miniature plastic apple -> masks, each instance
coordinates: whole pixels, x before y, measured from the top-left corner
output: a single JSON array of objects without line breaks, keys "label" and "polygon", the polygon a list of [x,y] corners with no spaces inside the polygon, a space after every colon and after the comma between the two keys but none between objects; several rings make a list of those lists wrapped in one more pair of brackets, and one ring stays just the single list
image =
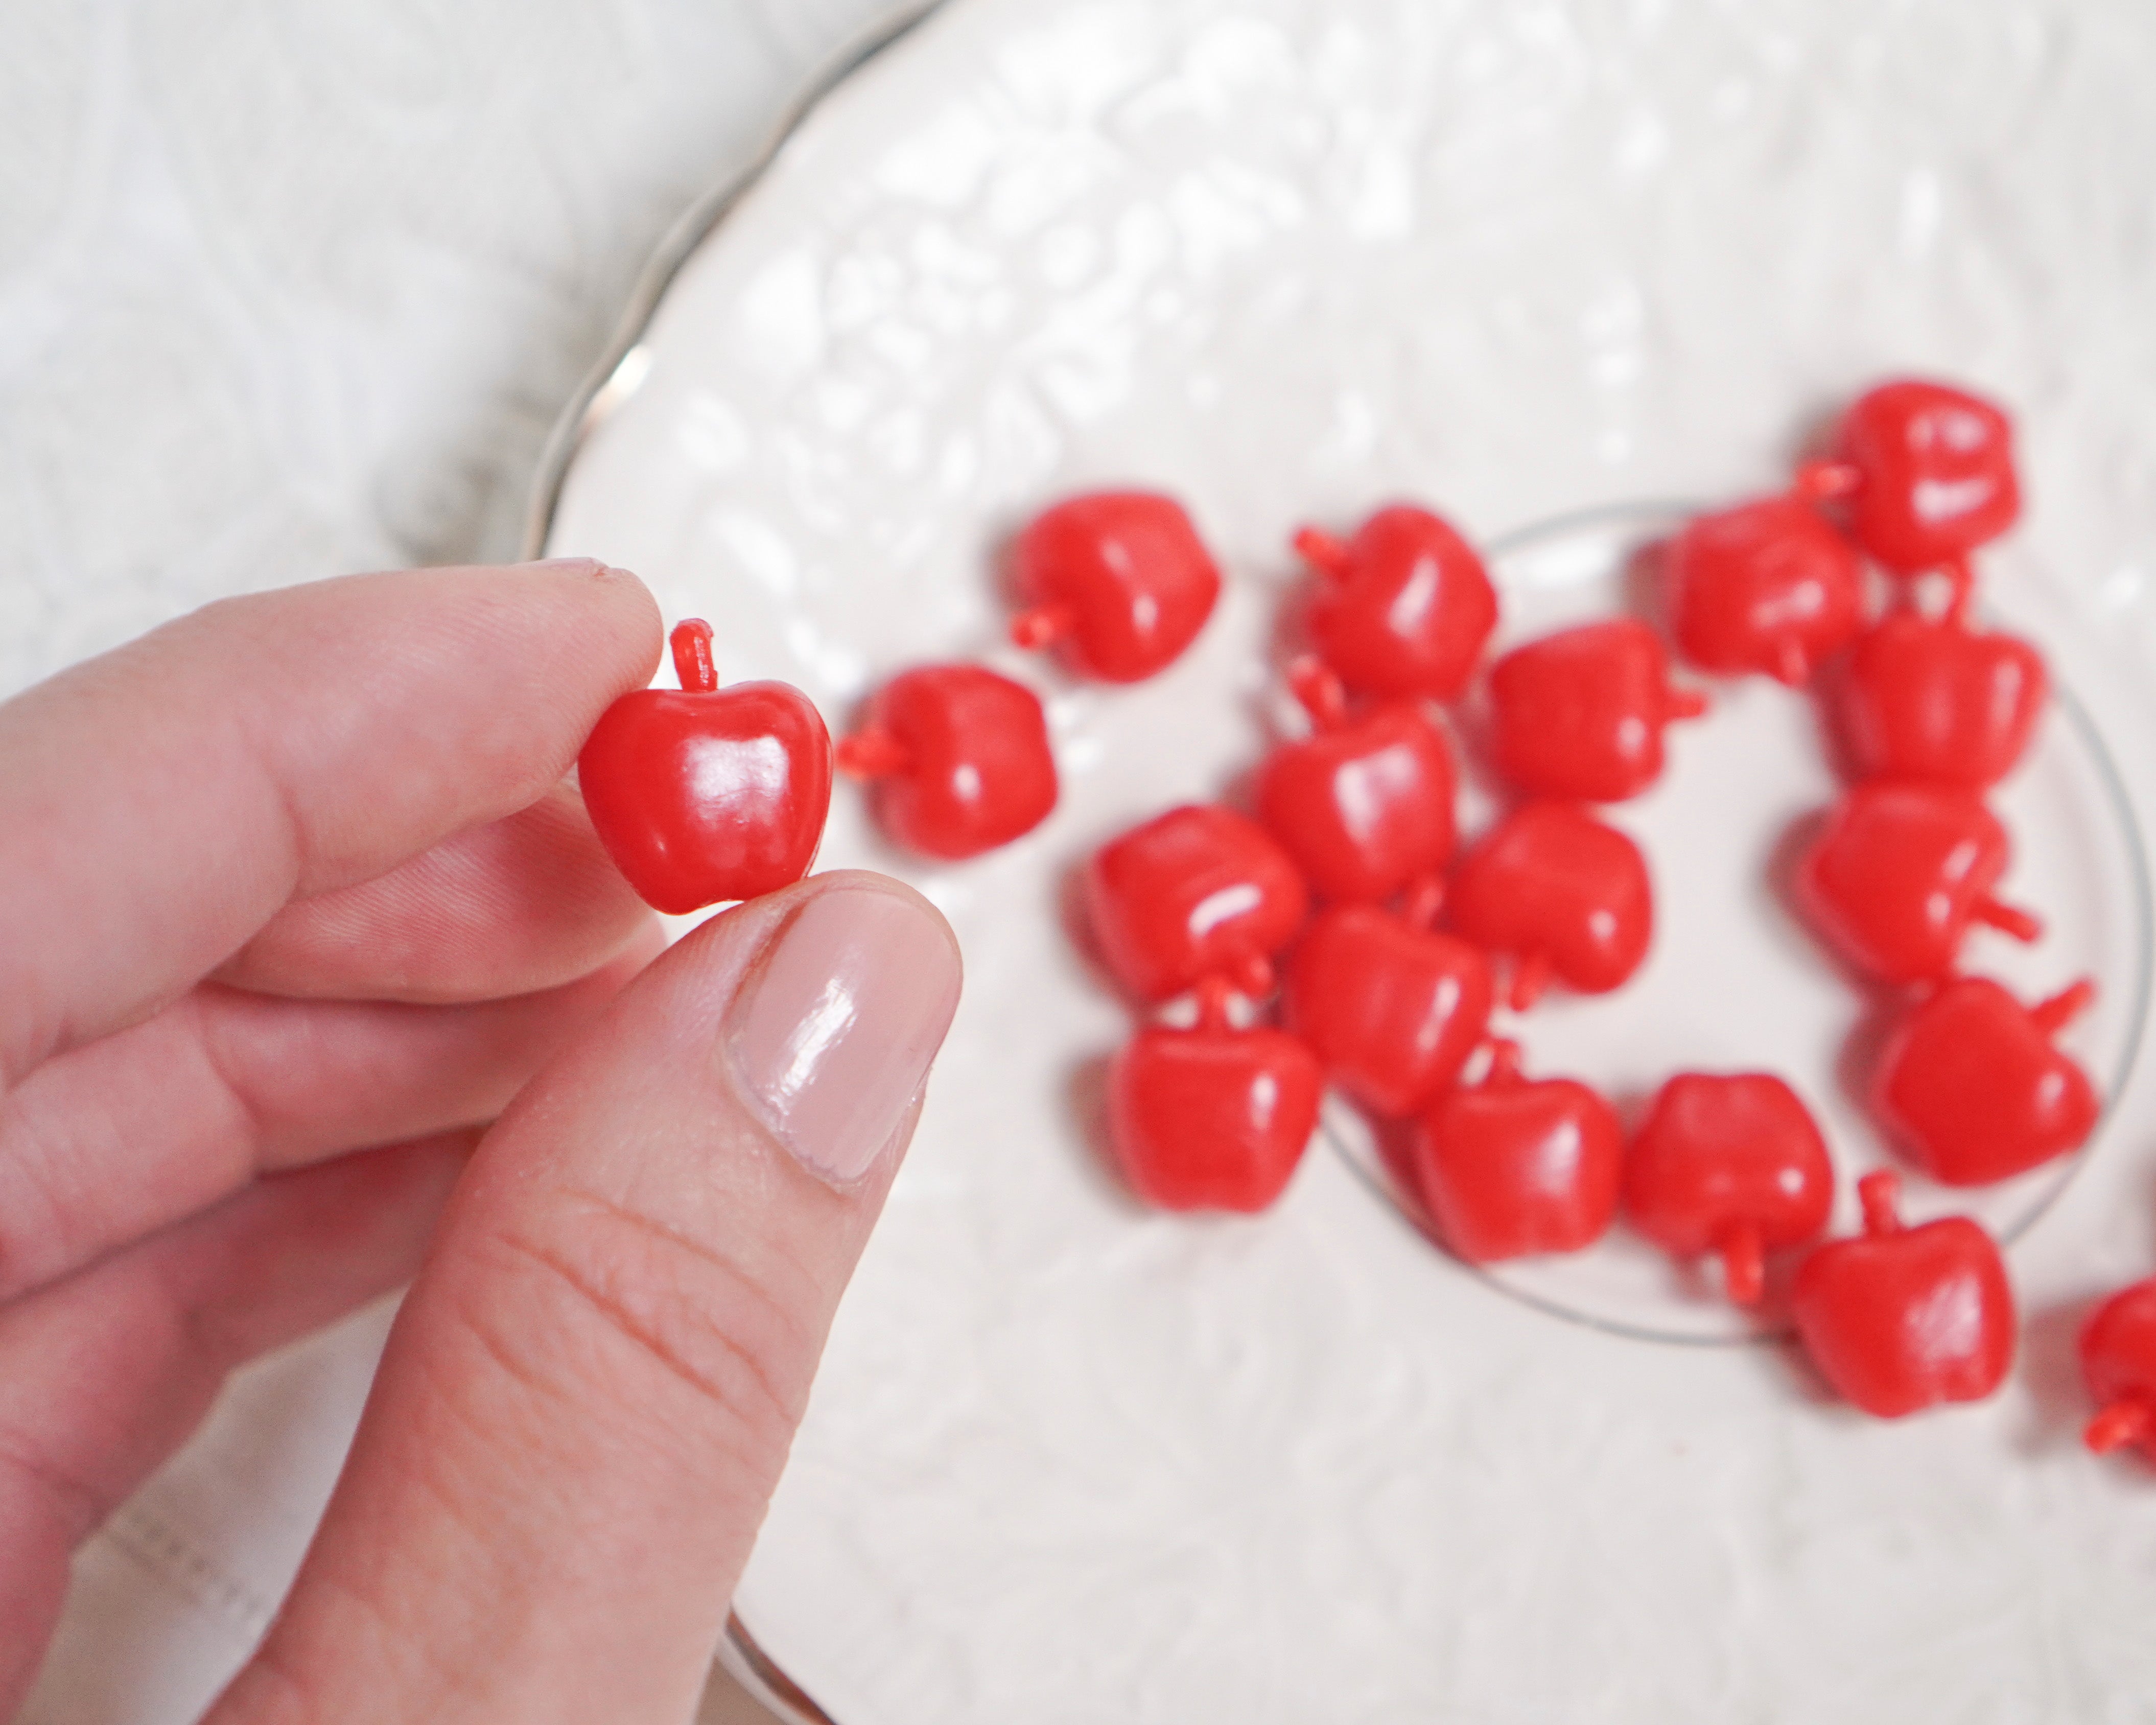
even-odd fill
[{"label": "miniature plastic apple", "polygon": [[1497,769],[1516,788],[1541,797],[1613,802],[1635,796],[1658,778],[1664,766],[1664,728],[1672,721],[1697,717],[1707,706],[1702,696],[1671,685],[1668,655],[1658,634],[1635,619],[1620,619],[1568,629],[1517,648],[1496,661],[1490,674],[1493,745]]},{"label": "miniature plastic apple", "polygon": [[1897,1419],[1940,1403],[1981,1400],[1999,1388],[2012,1363],[2017,1338],[2015,1303],[2002,1258],[1989,1235],[1974,1221],[1955,1216],[1906,1229],[1898,1218],[1899,1177],[1881,1169],[1858,1182],[1866,1232],[1816,1247],[1798,1269],[1791,1308],[1799,1337],[1819,1369],[1837,1392],[1866,1413]]},{"label": "miniature plastic apple", "polygon": [[1310,608],[1309,629],[1317,649],[1353,691],[1378,696],[1450,700],[1462,690],[1498,617],[1497,599],[1480,556],[1450,523],[1422,507],[1398,503],[1378,509],[1344,542],[1312,526],[1296,534],[1295,548],[1318,572],[1325,584]]},{"label": "miniature plastic apple", "polygon": [[2083,1434],[2088,1448],[2100,1455],[2131,1444],[2156,1459],[2156,1277],[2128,1286],[2108,1299],[2090,1318],[2081,1332],[2079,1351],[2085,1381],[2099,1409]]},{"label": "miniature plastic apple", "polygon": [[1722,675],[1761,672],[1794,687],[1804,685],[1820,665],[1848,642],[1861,626],[1861,570],[1856,552],[1844,537],[1800,500],[1775,496],[1697,517],[1667,547],[1665,571],[1672,632],[1689,663]]},{"label": "miniature plastic apple", "polygon": [[1255,796],[1260,820],[1297,864],[1313,893],[1322,901],[1378,902],[1444,867],[1455,843],[1455,771],[1445,736],[1410,702],[1389,702],[1354,719],[1348,716],[1339,679],[1317,660],[1306,658],[1291,668],[1291,680],[1317,727],[1308,740],[1280,745],[1267,758],[1259,773]]},{"label": "miniature plastic apple", "polygon": [[1084,893],[1102,956],[1120,982],[1142,1001],[1159,1001],[1190,988],[1208,976],[1224,977],[1253,996],[1271,988],[1270,957],[1295,936],[1308,915],[1308,891],[1291,859],[1259,824],[1236,812],[1214,805],[1184,805],[1132,829],[1099,850],[1086,869]]},{"label": "miniature plastic apple", "polygon": [[880,823],[897,841],[928,855],[954,860],[974,856],[1022,836],[1047,818],[1058,799],[1057,776],[1040,701],[1030,690],[981,665],[958,664],[914,668],[891,680],[870,700],[863,726],[839,743],[835,757],[842,772],[873,782],[875,807]]},{"label": "miniature plastic apple", "polygon": [[1785,1082],[1768,1074],[1708,1075],[1686,1072],[1664,1083],[1627,1153],[1624,1190],[1625,1211],[1635,1227],[1666,1250],[1684,1259],[1712,1254],[1722,1261],[1727,1292],[1738,1304],[1753,1305],[1762,1297],[1764,1255],[1810,1243],[1825,1230],[1830,1217],[1835,1175],[1825,1141],[1807,1108]]},{"label": "miniature plastic apple", "polygon": [[611,858],[640,896],[663,913],[684,914],[711,904],[762,896],[801,878],[813,864],[828,816],[833,752],[821,716],[803,694],[783,682],[754,681],[720,689],[710,649],[711,629],[701,619],[686,619],[672,631],[671,644],[681,689],[637,691],[616,700],[600,717],[578,756],[578,782],[594,828]]},{"label": "miniature plastic apple", "polygon": [[1134,490],[1098,492],[1072,497],[1047,508],[1022,531],[1014,546],[1013,573],[1028,608],[1013,624],[1012,639],[1027,649],[1055,645],[1075,670],[1118,684],[1142,680],[1172,663],[1195,639],[1214,608],[1222,585],[1219,570],[1181,504],[1164,495]]},{"label": "miniature plastic apple", "polygon": [[2047,701],[2048,679],[2043,658],[2030,643],[2009,634],[1977,631],[1953,619],[1937,620],[1900,612],[1857,638],[1835,696],[1834,716],[1850,765],[1859,776],[1919,778],[1979,792],[2006,776],[2024,754]]}]

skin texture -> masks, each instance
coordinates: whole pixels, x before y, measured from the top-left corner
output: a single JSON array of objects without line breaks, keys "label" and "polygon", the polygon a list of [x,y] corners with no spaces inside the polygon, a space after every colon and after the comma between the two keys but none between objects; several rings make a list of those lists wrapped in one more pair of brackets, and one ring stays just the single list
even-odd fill
[{"label": "skin texture", "polygon": [[[958,958],[940,917],[908,890],[871,875],[826,875],[717,915],[673,947],[605,859],[563,774],[601,711],[649,679],[660,645],[657,609],[633,577],[580,562],[352,578],[218,604],[0,705],[0,1718],[13,1717],[60,1610],[71,1550],[196,1427],[230,1369],[414,1277],[343,1479],[291,1599],[213,1719],[680,1720],[690,1716],[836,1303],[911,1132],[926,1070],[957,1000]],[[881,1109],[844,1108],[838,1070],[793,1101],[758,1086],[749,1020],[801,991],[802,929],[860,986],[850,1059]],[[847,942],[850,928],[903,934],[910,986],[892,991]],[[864,1170],[842,1183],[814,1172],[817,1158]],[[875,1145],[831,1144],[834,1121]]]}]

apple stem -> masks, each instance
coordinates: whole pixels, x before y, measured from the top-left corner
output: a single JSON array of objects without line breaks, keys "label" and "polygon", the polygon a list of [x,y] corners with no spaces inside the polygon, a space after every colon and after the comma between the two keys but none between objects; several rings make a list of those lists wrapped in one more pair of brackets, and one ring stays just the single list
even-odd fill
[{"label": "apple stem", "polygon": [[1710,711],[1711,702],[1704,693],[1697,690],[1672,684],[1666,690],[1663,712],[1666,720],[1673,721],[1688,721],[1701,717]]},{"label": "apple stem", "polygon": [[905,773],[911,765],[911,752],[886,730],[871,725],[839,741],[834,750],[835,763],[843,773],[856,779],[869,780]]},{"label": "apple stem", "polygon": [[1291,541],[1294,550],[1324,578],[1335,582],[1346,578],[1352,560],[1348,545],[1336,536],[1314,526],[1305,526],[1296,530]]},{"label": "apple stem", "polygon": [[1286,674],[1290,690],[1309,717],[1314,728],[1320,732],[1337,730],[1346,722],[1347,707],[1345,688],[1337,674],[1317,655],[1297,655],[1287,666]]},{"label": "apple stem", "polygon": [[1861,486],[1861,471],[1852,463],[1829,458],[1808,459],[1799,464],[1792,486],[1792,494],[1803,501],[1817,504],[1852,496]]},{"label": "apple stem", "polygon": [[2085,977],[2030,1009],[2028,1016],[2042,1034],[2049,1039],[2093,1005],[2098,992],[2092,980]]},{"label": "apple stem", "polygon": [[1552,967],[1547,953],[1533,952],[1517,956],[1513,964],[1509,988],[1509,1003],[1512,1010],[1524,1012],[1532,1008],[1545,991],[1551,978]]},{"label": "apple stem", "polygon": [[2152,1435],[2151,1409],[2145,1402],[2124,1399],[2106,1405],[2086,1425],[2082,1438],[2087,1448],[2097,1454],[2106,1454],[2130,1443],[2144,1443]]},{"label": "apple stem", "polygon": [[1045,647],[1069,635],[1075,627],[1076,614],[1069,605],[1055,604],[1029,609],[1019,614],[1011,624],[1010,639],[1019,647],[1030,650]]},{"label": "apple stem", "polygon": [[2017,941],[2030,942],[2038,939],[2044,930],[2041,920],[2031,912],[1987,896],[1976,903],[1972,911],[1973,920],[2003,932]]},{"label": "apple stem", "polygon": [[1869,1236],[1881,1236],[1902,1231],[1902,1224],[1899,1214],[1901,1181],[1899,1174],[1882,1168],[1860,1178],[1856,1187],[1862,1210],[1864,1231]]},{"label": "apple stem", "polygon": [[1732,1221],[1721,1231],[1714,1247],[1722,1263],[1726,1292],[1733,1302],[1748,1307],[1758,1304],[1763,1294],[1764,1240],[1762,1228],[1755,1220],[1745,1219]]},{"label": "apple stem", "polygon": [[1941,565],[1937,572],[1948,583],[1948,597],[1943,613],[1943,621],[1957,625],[1965,624],[1974,593],[1974,574],[1966,555],[1957,555]]},{"label": "apple stem", "polygon": [[1229,1009],[1229,1000],[1237,991],[1231,979],[1218,974],[1210,974],[1199,980],[1195,990],[1197,1010],[1196,1026],[1202,1030],[1218,1032],[1233,1029]]},{"label": "apple stem", "polygon": [[711,646],[713,632],[711,625],[701,619],[682,619],[673,629],[670,638],[674,661],[681,689],[690,692],[709,693],[717,691],[719,684]]},{"label": "apple stem", "polygon": [[1779,682],[1790,688],[1801,688],[1809,681],[1811,673],[1810,657],[1803,644],[1793,638],[1782,642],[1775,652],[1771,674]]},{"label": "apple stem", "polygon": [[1432,872],[1418,877],[1408,886],[1400,911],[1400,919],[1412,927],[1420,930],[1431,929],[1442,909],[1445,894],[1445,886],[1442,877]]},{"label": "apple stem", "polygon": [[1505,1088],[1515,1086],[1522,1081],[1523,1050],[1521,1044],[1515,1039],[1499,1037],[1487,1038],[1485,1045],[1489,1052],[1489,1063],[1481,1081],[1481,1088]]}]

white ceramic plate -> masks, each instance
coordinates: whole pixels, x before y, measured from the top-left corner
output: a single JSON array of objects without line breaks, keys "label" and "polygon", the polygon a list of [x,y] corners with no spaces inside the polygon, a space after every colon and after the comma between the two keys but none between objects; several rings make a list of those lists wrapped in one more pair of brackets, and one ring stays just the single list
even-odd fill
[{"label": "white ceramic plate", "polygon": [[[2069,1044],[2116,1088],[2141,1040],[2148,911],[2137,839],[2152,805],[2156,547],[2156,18],[2138,5],[1611,4],[1609,0],[957,0],[827,100],[675,277],[567,472],[547,543],[637,568],[669,609],[715,620],[723,675],[788,677],[840,721],[879,678],[911,662],[983,656],[1047,696],[1065,781],[1058,813],[1019,845],[962,867],[927,868],[887,849],[842,791],[824,856],[911,878],[950,914],[968,954],[968,991],[911,1158],[839,1322],[807,1424],[737,1605],[769,1658],[839,1725],[1214,1722],[2126,1721],[2156,1692],[2156,1475],[2079,1450],[2072,1331],[2097,1292],[2154,1269],[2148,1081],[2129,1082],[2087,1156],[1975,1201],[2005,1233],[2028,1319],[2017,1374],[1993,1403],[1886,1426],[1822,1403],[1783,1350],[1741,1322],[1635,1245],[1481,1278],[1440,1255],[1385,1202],[1344,1127],[1267,1218],[1192,1221],[1142,1214],[1101,1173],[1092,1138],[1101,1065],[1129,1028],[1063,932],[1068,873],[1104,837],[1178,800],[1215,795],[1256,757],[1273,705],[1262,652],[1301,518],[1345,526],[1384,496],[1425,498],[1495,545],[1512,632],[1611,606],[1625,547],[1659,519],[1637,500],[1729,498],[1774,485],[1816,416],[1887,371],[1964,377],[2020,409],[2030,519],[1984,565],[1989,608],[2043,643],[2074,696],[1999,803],[2020,847],[2009,887],[2053,925],[2033,949],[1979,935],[1971,962],[2031,993],[2094,973],[2105,999]],[[1802,703],[1746,684],[1680,736],[1666,783],[1615,815],[1649,843],[1663,922],[1653,959],[1621,995],[1553,1004],[1522,1021],[1532,1060],[1637,1096],[1677,1067],[1778,1069],[1821,1111],[1847,1169],[1878,1156],[1835,1071],[1859,1009],[1768,893],[1765,862],[1788,823],[1832,791]],[[994,547],[1032,508],[1070,489],[1131,479],[1185,496],[1230,573],[1221,611],[1184,661],[1134,690],[1079,685],[1004,647]]]}]

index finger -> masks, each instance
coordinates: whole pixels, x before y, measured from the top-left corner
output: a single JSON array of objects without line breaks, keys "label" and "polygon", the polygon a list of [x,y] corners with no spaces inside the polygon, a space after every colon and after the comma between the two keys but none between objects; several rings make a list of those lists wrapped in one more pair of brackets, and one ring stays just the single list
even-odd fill
[{"label": "index finger", "polygon": [[0,1086],[13,1084],[51,1054],[142,1018],[227,958],[285,902],[371,878],[454,833],[527,806],[561,778],[605,706],[649,680],[661,645],[656,604],[634,576],[581,560],[506,568],[471,567],[356,576],[218,603],[33,688],[0,709]]}]

